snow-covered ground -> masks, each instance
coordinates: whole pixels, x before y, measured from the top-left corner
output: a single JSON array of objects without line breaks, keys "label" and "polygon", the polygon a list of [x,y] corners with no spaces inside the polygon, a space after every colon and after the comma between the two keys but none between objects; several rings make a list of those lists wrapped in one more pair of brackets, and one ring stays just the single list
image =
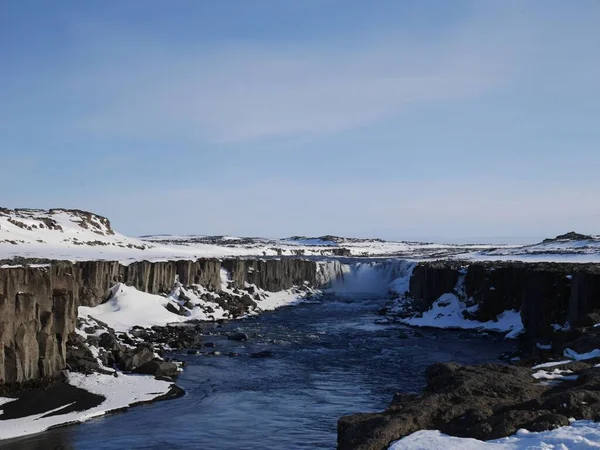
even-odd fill
[{"label": "snow-covered ground", "polygon": [[[125,284],[119,283],[112,288],[112,293],[109,301],[95,307],[79,307],[79,316],[83,318],[91,317],[105,323],[117,331],[124,332],[136,326],[148,328],[155,325],[162,326],[194,320],[216,320],[229,317],[229,314],[216,303],[204,300],[197,296],[199,292],[177,286],[170,295],[166,297],[145,293]],[[303,301],[307,292],[299,292],[293,289],[277,292],[267,292],[254,288],[261,293],[262,300],[257,300],[257,309],[252,310],[249,314],[256,314],[262,311],[272,310],[284,306],[289,306]],[[186,315],[181,315],[170,311],[166,308],[169,304],[181,306],[178,297],[179,291],[183,291],[185,295],[195,307],[191,309],[183,308]],[[226,287],[224,291],[232,295]],[[307,293],[317,293],[313,289]],[[210,306],[210,313],[206,310]],[[196,287],[201,290],[201,286]]]},{"label": "snow-covered ground", "polygon": [[553,239],[547,239],[540,243],[516,247],[507,247],[489,250],[483,250],[472,255],[470,255],[470,259],[479,260],[519,260],[533,262],[563,262],[586,263],[600,263],[600,236],[590,236],[578,235],[574,233],[568,233]]},{"label": "snow-covered ground", "polygon": [[[116,376],[99,374],[86,375],[79,373],[68,373],[68,380],[69,384],[95,394],[104,396],[105,400],[99,405],[90,409],[63,414],[59,413],[61,409],[67,408],[70,403],[54,410],[31,416],[16,419],[0,420],[0,439],[9,439],[41,432],[58,425],[85,421],[105,414],[109,412],[121,409],[137,403],[150,401],[169,392],[173,383],[157,380],[150,376],[120,374]],[[0,398],[0,406],[16,400],[11,398]],[[60,414],[46,417],[50,413]]]},{"label": "snow-covered ground", "polygon": [[480,441],[475,439],[451,437],[443,434],[438,431],[420,431],[412,434],[392,444],[389,450],[499,450],[587,450],[600,448],[600,424],[588,421],[573,421],[570,426],[562,427],[554,430],[543,432],[530,432],[522,429],[514,435],[509,437],[491,441]]},{"label": "snow-covered ground", "polygon": [[60,209],[48,210],[21,209],[13,210],[0,208],[0,259],[9,259],[14,257],[77,260],[117,260],[126,264],[138,260],[195,259],[204,257],[297,256],[357,256],[361,257],[386,256],[417,260],[450,258],[476,260],[521,260],[533,262],[548,261],[575,262],[600,262],[600,236],[576,236],[564,239],[555,239],[532,245],[452,244],[400,241],[386,241],[379,239],[361,239],[332,236],[312,237],[268,238],[259,237],[155,235],[137,238],[125,236],[113,230],[108,219],[85,211]]},{"label": "snow-covered ground", "polygon": [[108,219],[88,212],[62,209],[48,210],[9,210],[0,208],[0,259],[10,259],[14,257],[75,260],[118,260],[125,264],[139,260],[196,259],[203,257],[296,256],[383,256],[390,255],[407,258],[439,258],[491,249],[492,245],[457,245],[411,242],[390,242],[377,239],[357,239],[328,236],[317,238],[296,237],[279,239],[261,238],[241,238],[229,236],[183,236],[167,235],[145,236],[141,238],[128,237],[113,230]]}]

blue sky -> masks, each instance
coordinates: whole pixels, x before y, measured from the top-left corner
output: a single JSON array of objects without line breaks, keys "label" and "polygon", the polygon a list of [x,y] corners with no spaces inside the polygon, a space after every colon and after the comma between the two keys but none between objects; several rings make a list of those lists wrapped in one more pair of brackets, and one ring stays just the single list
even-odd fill
[{"label": "blue sky", "polygon": [[243,1],[113,1],[105,2],[4,0],[0,4],[0,205],[11,207],[77,207],[107,215],[118,230],[129,234],[184,233],[279,236],[335,234],[395,239],[462,240],[531,240],[572,230],[600,234],[600,2],[595,0],[561,1],[432,1],[267,0]]}]

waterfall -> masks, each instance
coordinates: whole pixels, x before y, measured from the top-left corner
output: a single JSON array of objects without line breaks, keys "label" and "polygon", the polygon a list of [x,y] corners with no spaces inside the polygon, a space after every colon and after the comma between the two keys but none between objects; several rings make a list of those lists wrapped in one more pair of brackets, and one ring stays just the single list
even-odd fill
[{"label": "waterfall", "polygon": [[396,259],[390,259],[383,261],[366,261],[342,265],[342,276],[337,276],[331,279],[330,287],[331,291],[341,293],[380,294],[387,294],[390,290],[402,294],[408,290],[409,283],[415,263],[411,261]]}]

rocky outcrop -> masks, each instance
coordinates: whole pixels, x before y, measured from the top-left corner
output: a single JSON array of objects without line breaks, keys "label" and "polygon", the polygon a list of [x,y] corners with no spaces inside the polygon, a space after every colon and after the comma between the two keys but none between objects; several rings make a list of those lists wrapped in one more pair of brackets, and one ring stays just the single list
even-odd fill
[{"label": "rocky outcrop", "polygon": [[183,285],[201,285],[210,290],[221,289],[221,268],[229,270],[234,287],[244,287],[245,283],[255,284],[259,288],[269,291],[278,291],[308,282],[311,286],[323,282],[322,276],[317,276],[317,262],[298,259],[264,260],[235,260],[201,259],[194,261],[183,260],[158,262],[139,261],[126,266],[114,261],[65,262],[61,261],[4,268],[0,268],[0,384],[20,383],[41,378],[51,378],[57,376],[67,363],[66,343],[76,324],[78,306],[96,306],[106,299],[109,288],[119,281],[145,292],[156,294],[167,293],[172,289],[176,278]]},{"label": "rocky outcrop", "polygon": [[386,450],[390,443],[419,430],[435,429],[449,435],[487,440],[499,438],[513,434],[523,428],[532,431],[542,431],[568,425],[569,418],[597,420],[600,415],[600,368],[588,363],[573,363],[556,369],[570,369],[569,379],[557,384],[542,384],[532,376],[532,370],[524,367],[506,366],[491,364],[479,366],[462,366],[452,363],[438,363],[428,368],[425,374],[427,385],[423,394],[397,394],[388,409],[384,413],[360,414],[344,417],[338,422],[338,450]]}]

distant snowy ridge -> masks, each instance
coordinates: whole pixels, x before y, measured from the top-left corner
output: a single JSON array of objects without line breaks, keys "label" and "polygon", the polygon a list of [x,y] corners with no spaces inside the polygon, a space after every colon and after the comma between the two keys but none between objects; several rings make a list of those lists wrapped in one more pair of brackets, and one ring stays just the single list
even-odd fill
[{"label": "distant snowy ridge", "polygon": [[491,246],[457,245],[406,242],[389,242],[378,239],[365,239],[325,236],[314,238],[307,237],[275,238],[191,235],[154,235],[137,238],[126,236],[114,230],[107,218],[90,212],[72,209],[12,209],[0,208],[0,260],[15,258],[81,260],[117,260],[124,264],[141,260],[194,259],[211,257],[294,256],[366,257],[377,256],[396,256],[416,258],[442,258],[491,248]]},{"label": "distant snowy ridge", "polygon": [[592,235],[586,235],[574,232],[570,232],[553,238],[546,239],[539,243],[535,244],[516,247],[501,248],[488,250],[483,250],[476,255],[474,255],[474,259],[487,260],[520,260],[533,262],[558,261],[563,262],[600,263],[600,236]]},{"label": "distant snowy ridge", "polygon": [[0,261],[15,258],[80,260],[117,260],[124,264],[140,260],[195,259],[213,257],[299,256],[314,257],[395,257],[403,259],[423,260],[440,259],[552,261],[581,262],[600,262],[600,237],[569,233],[537,244],[525,246],[481,244],[444,244],[425,242],[395,241],[342,237],[330,235],[315,237],[298,236],[278,238],[192,235],[148,235],[137,238],[124,235],[114,230],[107,218],[90,212],[72,209],[12,209],[0,208]]}]

